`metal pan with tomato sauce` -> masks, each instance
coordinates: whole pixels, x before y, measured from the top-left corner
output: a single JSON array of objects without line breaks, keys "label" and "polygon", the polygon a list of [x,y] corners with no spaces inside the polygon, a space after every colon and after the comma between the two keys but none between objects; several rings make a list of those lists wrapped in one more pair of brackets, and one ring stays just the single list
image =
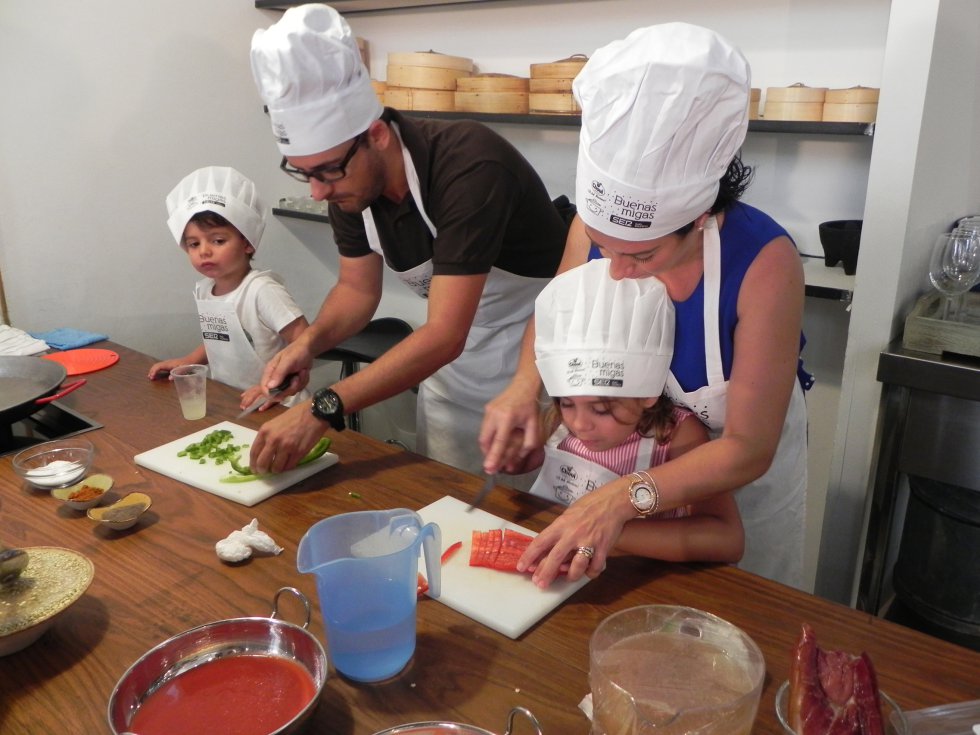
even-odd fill
[{"label": "metal pan with tomato sauce", "polygon": [[[276,592],[271,617],[236,618],[209,623],[178,634],[147,652],[124,673],[110,696],[107,715],[113,735],[158,735],[185,732],[206,732],[210,735],[285,735],[298,729],[315,710],[327,677],[327,659],[321,643],[307,630],[311,613],[310,601],[297,589],[285,586]],[[285,591],[297,596],[305,606],[306,619],[302,627],[277,619],[279,598]]]},{"label": "metal pan with tomato sauce", "polygon": [[[375,733],[375,735],[497,735],[490,731],[470,725],[445,721],[433,721],[431,722],[420,722],[401,725]],[[514,731],[514,719],[519,715],[528,719],[537,735],[542,735],[542,731],[539,723],[535,716],[527,709],[523,707],[514,707],[508,715],[507,728],[502,735],[511,735]]]}]

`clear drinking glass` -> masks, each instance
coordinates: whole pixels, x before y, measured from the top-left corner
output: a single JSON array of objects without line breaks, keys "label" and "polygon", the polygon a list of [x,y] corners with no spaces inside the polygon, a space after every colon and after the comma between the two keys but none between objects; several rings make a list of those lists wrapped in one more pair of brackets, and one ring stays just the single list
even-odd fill
[{"label": "clear drinking glass", "polygon": [[944,297],[941,319],[956,319],[956,309],[952,308],[954,299],[970,290],[980,279],[980,235],[975,229],[957,228],[952,231],[939,235],[934,245],[929,268],[929,277],[932,284]]}]

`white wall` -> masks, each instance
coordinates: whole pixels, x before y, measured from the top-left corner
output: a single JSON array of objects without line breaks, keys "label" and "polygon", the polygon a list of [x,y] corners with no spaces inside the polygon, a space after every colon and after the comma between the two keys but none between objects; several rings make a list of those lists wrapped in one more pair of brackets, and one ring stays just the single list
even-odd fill
[{"label": "white wall", "polygon": [[[166,231],[164,197],[183,175],[204,164],[233,165],[255,180],[269,202],[305,191],[278,171],[278,156],[249,71],[248,52],[252,32],[279,19],[278,11],[256,11],[249,0],[146,0],[135,2],[33,0],[28,3],[0,2],[0,84],[5,96],[0,131],[0,262],[12,324],[31,331],[66,326],[108,333],[115,340],[159,357],[184,353],[199,339],[190,288],[197,276]],[[529,64],[592,51],[642,25],[683,19],[718,29],[743,49],[753,68],[753,85],[762,88],[802,82],[815,87],[880,86],[890,0],[579,0],[572,2],[505,0],[471,5],[350,15],[354,33],[368,40],[373,77],[384,79],[387,52],[432,50],[474,58],[480,71],[527,75]],[[779,134],[752,134],[744,156],[758,171],[746,200],[767,210],[788,227],[805,252],[820,253],[815,226],[823,220],[862,216],[872,141],[831,136],[802,137]],[[256,264],[279,271],[311,319],[336,272],[336,254],[326,225],[272,218]],[[553,195],[573,193],[577,130],[500,124],[499,129],[530,158]],[[809,360],[832,392],[840,369],[847,318],[838,308],[824,320],[822,304],[811,309]],[[424,306],[390,280],[380,313],[423,322]],[[389,434],[403,437],[401,425]]]}]

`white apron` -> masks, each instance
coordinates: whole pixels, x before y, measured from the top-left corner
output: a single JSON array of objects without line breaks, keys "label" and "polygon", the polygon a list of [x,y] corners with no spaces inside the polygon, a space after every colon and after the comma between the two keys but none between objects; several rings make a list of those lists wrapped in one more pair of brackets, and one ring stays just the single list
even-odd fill
[{"label": "white apron", "polygon": [[[417,450],[431,458],[477,474],[482,474],[482,455],[479,449],[478,438],[485,404],[505,389],[514,373],[525,327],[533,312],[535,298],[549,279],[523,277],[493,267],[489,274],[462,354],[420,384],[417,405]],[[437,237],[437,230],[425,211],[418,176],[409,152],[402,142],[397,123],[391,123],[401,145],[408,185],[420,214],[433,237]],[[421,298],[428,298],[433,268],[431,260],[396,275]],[[385,258],[371,209],[367,207],[362,214],[368,243],[373,251]]]},{"label": "white apron", "polygon": [[[795,382],[776,453],[770,467],[763,476],[738,490],[735,495],[745,531],[745,552],[738,567],[798,588],[803,586],[803,555],[807,474],[806,465],[806,409],[802,388]],[[704,325],[706,364],[708,386],[685,393],[672,373],[668,375],[666,393],[674,402],[691,410],[708,428],[712,439],[719,437],[725,424],[728,382],[724,378],[721,355],[719,324],[719,302],[721,278],[720,237],[716,220],[712,216],[706,223],[704,231]]]},{"label": "white apron", "polygon": [[[529,491],[533,495],[568,505],[595,489],[622,477],[619,475],[596,463],[557,447],[570,434],[566,426],[560,425],[544,445],[545,458],[536,480]],[[656,443],[653,437],[643,437],[639,443],[634,471],[648,470]]]},{"label": "white apron", "polygon": [[239,389],[243,390],[256,384],[260,381],[265,365],[257,354],[240,322],[234,302],[196,299],[203,341],[206,350],[211,378]]}]

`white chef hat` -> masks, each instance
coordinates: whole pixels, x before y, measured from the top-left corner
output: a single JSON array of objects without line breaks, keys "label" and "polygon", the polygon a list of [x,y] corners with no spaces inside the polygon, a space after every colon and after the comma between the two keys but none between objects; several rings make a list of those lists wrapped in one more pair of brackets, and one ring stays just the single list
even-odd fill
[{"label": "white chef hat", "polygon": [[253,247],[257,249],[265,227],[266,208],[259,198],[254,183],[234,168],[215,166],[199,168],[185,177],[166,197],[168,216],[167,223],[177,243],[181,244],[185,227],[195,214],[206,211],[216,212],[237,228]]},{"label": "white chef hat", "polygon": [[654,277],[615,280],[609,275],[610,260],[596,259],[558,275],[542,290],[535,302],[535,350],[537,367],[549,395],[559,397],[580,395],[647,398],[660,396],[664,389],[673,352],[674,330],[674,308],[663,283]]},{"label": "white chef hat", "polygon": [[260,29],[253,34],[251,50],[252,71],[258,90],[268,109],[274,135],[282,154],[292,156],[302,156],[320,153],[353,138],[367,129],[383,112],[349,25],[332,7],[321,4],[309,4],[287,9],[281,19],[266,30]]},{"label": "white chef hat", "polygon": [[635,30],[631,34],[596,51],[575,79],[572,90],[583,111],[576,182],[577,211],[588,226],[621,240],[642,241],[664,236],[695,220],[714,203],[722,176],[740,148],[747,131],[751,68],[741,52],[712,30],[684,23],[669,23]]}]

